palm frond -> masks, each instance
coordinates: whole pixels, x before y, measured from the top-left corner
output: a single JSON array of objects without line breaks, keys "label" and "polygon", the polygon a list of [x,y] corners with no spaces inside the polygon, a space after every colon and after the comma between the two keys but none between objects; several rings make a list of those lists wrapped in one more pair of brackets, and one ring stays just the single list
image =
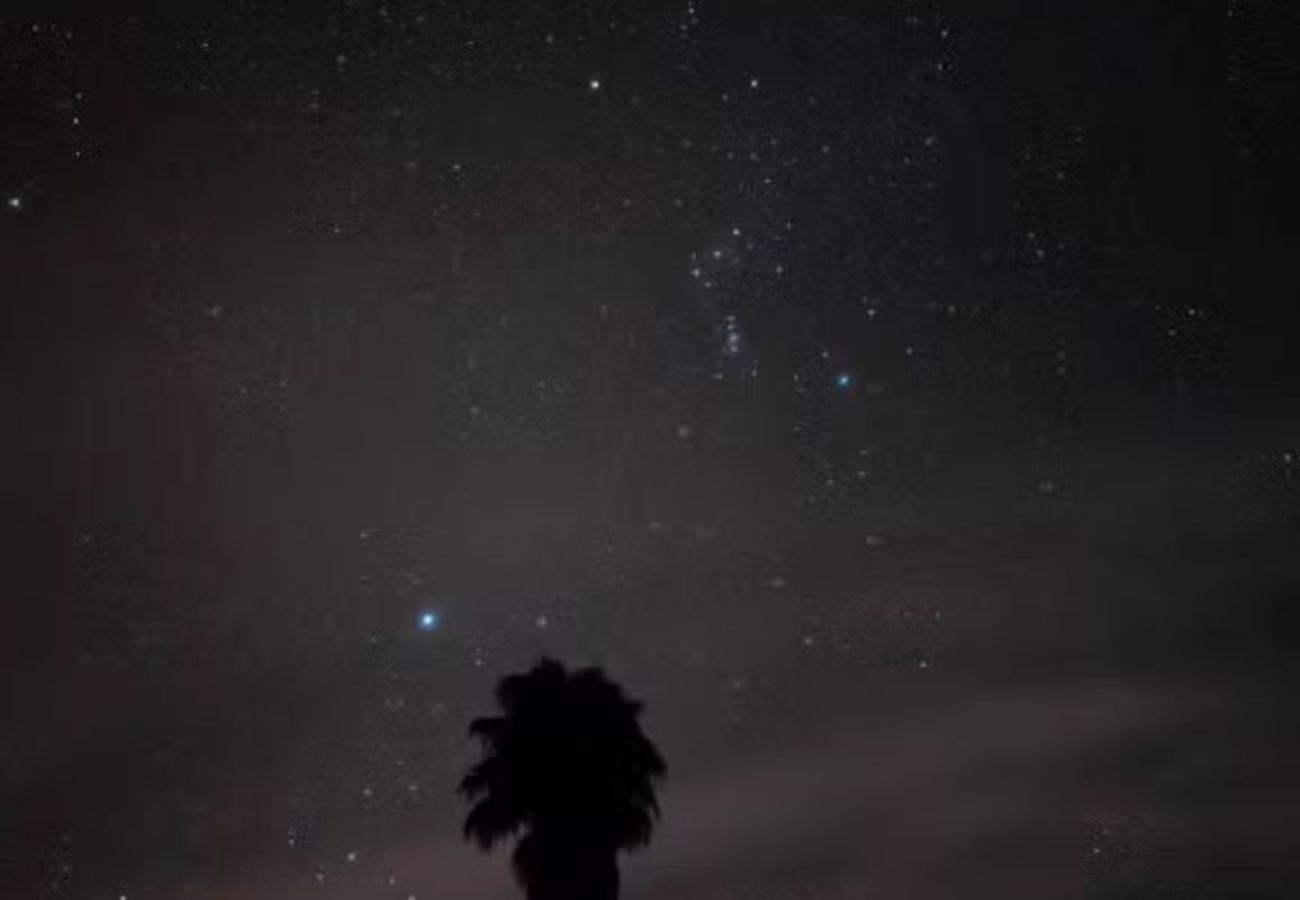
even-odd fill
[{"label": "palm frond", "polygon": [[464,822],[463,831],[466,838],[474,840],[482,849],[489,849],[498,842],[512,835],[524,825],[524,819],[517,809],[512,808],[507,798],[499,794],[488,794],[473,805]]}]

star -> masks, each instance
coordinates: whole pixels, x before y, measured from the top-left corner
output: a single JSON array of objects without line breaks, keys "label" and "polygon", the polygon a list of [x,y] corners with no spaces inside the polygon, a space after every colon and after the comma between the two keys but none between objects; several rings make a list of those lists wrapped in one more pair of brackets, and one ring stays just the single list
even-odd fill
[{"label": "star", "polygon": [[440,617],[435,611],[425,611],[420,616],[418,622],[420,630],[428,632],[436,630],[439,626],[440,622]]},{"label": "star", "polygon": [[846,372],[842,372],[837,375],[834,382],[836,387],[841,390],[845,390],[852,386],[852,376]]},{"label": "star", "polygon": [[10,196],[7,201],[8,208],[15,211],[20,211],[23,207],[23,201],[21,197],[17,196]]},{"label": "star", "polygon": [[592,78],[589,82],[589,89],[594,92],[599,91],[602,87],[602,81],[598,78]]}]

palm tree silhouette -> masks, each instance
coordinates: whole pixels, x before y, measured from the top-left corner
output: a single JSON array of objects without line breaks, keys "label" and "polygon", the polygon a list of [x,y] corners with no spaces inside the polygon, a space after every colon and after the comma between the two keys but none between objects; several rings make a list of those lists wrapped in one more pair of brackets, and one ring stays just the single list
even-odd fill
[{"label": "palm tree silhouette", "polygon": [[466,773],[459,790],[473,804],[464,823],[464,834],[486,851],[502,840],[522,832],[512,858],[514,873],[530,900],[616,900],[619,890],[618,853],[648,844],[658,813],[655,784],[666,772],[663,760],[637,721],[642,707],[596,667],[570,671],[561,664],[545,658],[530,671],[502,678],[495,691],[501,715],[473,720],[469,733],[481,741],[484,756]]}]

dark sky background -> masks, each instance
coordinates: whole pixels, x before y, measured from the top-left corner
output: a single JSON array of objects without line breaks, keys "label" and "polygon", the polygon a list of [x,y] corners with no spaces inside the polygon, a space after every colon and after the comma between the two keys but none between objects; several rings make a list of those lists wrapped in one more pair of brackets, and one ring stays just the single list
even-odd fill
[{"label": "dark sky background", "polygon": [[1277,0],[1131,3],[400,2],[230,3],[204,13],[3,20],[0,42],[0,896],[78,900],[496,900],[514,895],[506,860],[461,845],[455,781],[476,750],[463,733],[498,677],[546,654],[603,665],[649,703],[647,726],[671,764],[659,839],[624,870],[628,900],[862,900],[866,898],[1241,898],[1293,896],[1300,829],[1300,738],[1292,685],[1300,670],[1300,371],[1297,367],[1297,11]]}]

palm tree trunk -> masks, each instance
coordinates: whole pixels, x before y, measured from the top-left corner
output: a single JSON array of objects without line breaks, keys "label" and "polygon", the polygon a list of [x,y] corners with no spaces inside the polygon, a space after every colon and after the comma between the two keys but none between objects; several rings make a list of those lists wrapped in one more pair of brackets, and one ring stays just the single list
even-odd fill
[{"label": "palm tree trunk", "polygon": [[525,890],[527,900],[617,900],[619,893],[619,875],[616,849],[595,847],[580,838],[575,840],[538,838],[534,832],[521,840],[514,855],[515,874]]}]

